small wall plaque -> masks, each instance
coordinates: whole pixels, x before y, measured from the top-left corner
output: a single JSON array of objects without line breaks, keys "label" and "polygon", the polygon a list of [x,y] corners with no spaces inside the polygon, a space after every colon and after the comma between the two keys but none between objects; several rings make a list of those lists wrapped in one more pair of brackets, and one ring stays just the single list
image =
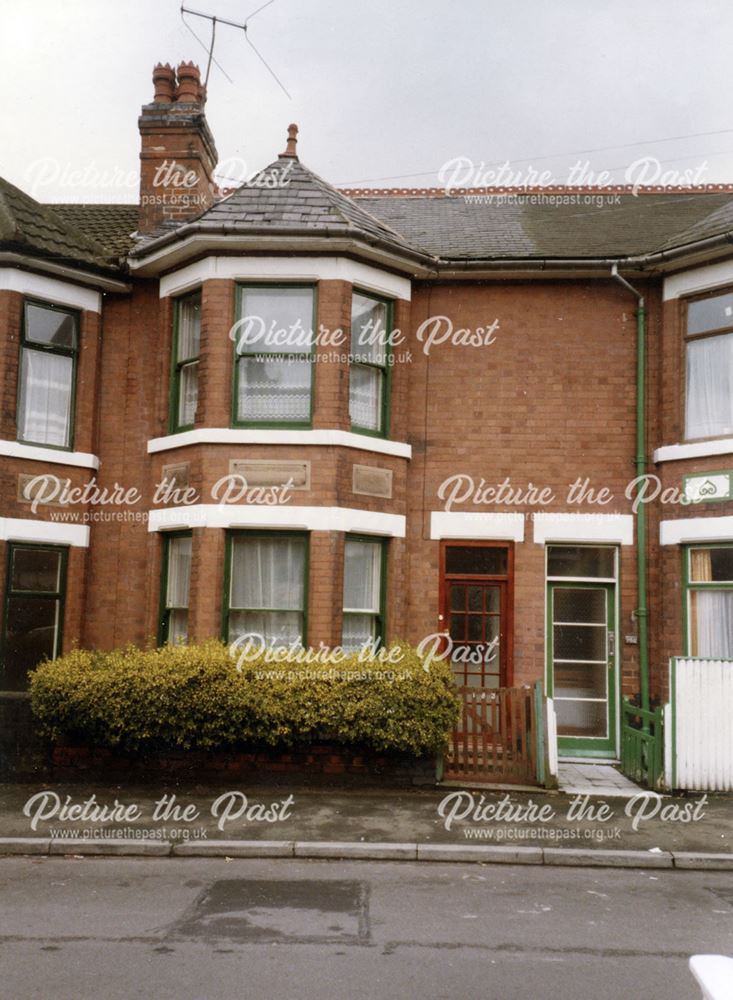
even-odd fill
[{"label": "small wall plaque", "polygon": [[730,500],[733,494],[732,483],[732,473],[728,471],[723,472],[703,473],[683,476],[683,488],[684,496],[692,503]]},{"label": "small wall plaque", "polygon": [[392,470],[384,468],[354,464],[353,468],[352,491],[356,494],[385,498],[392,498]]}]

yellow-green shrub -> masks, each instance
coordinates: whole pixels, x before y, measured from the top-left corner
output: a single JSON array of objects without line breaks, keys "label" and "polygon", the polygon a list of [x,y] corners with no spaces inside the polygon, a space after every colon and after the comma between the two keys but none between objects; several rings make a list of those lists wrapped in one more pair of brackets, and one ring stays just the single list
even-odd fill
[{"label": "yellow-green shrub", "polygon": [[293,658],[277,663],[266,662],[264,656],[243,665],[241,672],[225,644],[213,641],[143,650],[132,646],[110,652],[79,650],[40,665],[31,676],[32,709],[45,736],[122,749],[192,748],[209,749],[250,745],[284,745],[321,740],[342,744],[422,754],[441,750],[457,717],[458,705],[448,665],[434,661],[427,672],[414,648],[397,642],[400,658],[396,664],[386,664],[373,657],[361,659],[355,654],[339,663],[299,663]]}]

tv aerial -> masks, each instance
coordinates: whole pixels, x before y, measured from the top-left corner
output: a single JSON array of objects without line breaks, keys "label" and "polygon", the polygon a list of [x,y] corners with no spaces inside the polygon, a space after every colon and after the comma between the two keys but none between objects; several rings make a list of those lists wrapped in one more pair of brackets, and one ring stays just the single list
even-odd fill
[{"label": "tv aerial", "polygon": [[[181,9],[181,17],[184,24],[203,48],[207,51],[208,57],[204,82],[205,87],[208,82],[212,62],[219,68],[229,82],[233,82],[222,66],[213,56],[218,24],[238,29],[243,32],[245,40],[287,97],[292,100],[291,96],[281,81],[251,40],[248,33],[248,23],[260,12],[271,5],[276,0],[268,0],[246,17],[244,23],[239,23],[210,14],[185,7],[182,2]],[[185,14],[201,18],[211,22],[211,39],[208,47],[185,20]]]}]

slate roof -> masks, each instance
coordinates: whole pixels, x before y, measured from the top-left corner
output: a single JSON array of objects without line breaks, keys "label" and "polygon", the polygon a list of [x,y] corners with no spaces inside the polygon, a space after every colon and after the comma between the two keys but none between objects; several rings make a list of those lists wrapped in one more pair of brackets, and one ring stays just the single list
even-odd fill
[{"label": "slate roof", "polygon": [[[264,231],[279,235],[296,234],[346,236],[355,236],[389,245],[398,252],[415,255],[416,249],[388,223],[376,217],[366,208],[346,196],[292,157],[280,157],[261,171],[258,175],[191,221],[201,230],[221,231],[222,227],[233,234],[258,234]],[[137,253],[144,253],[151,240],[138,247]]]},{"label": "slate roof", "polygon": [[[541,192],[482,195],[459,193],[446,198],[443,194],[347,192],[337,190],[294,158],[282,156],[259,174],[255,182],[244,185],[192,221],[199,230],[225,231],[234,234],[308,234],[349,235],[384,244],[397,252],[444,262],[513,259],[579,259],[620,258],[656,252],[733,230],[733,191],[638,193],[566,189],[562,192]],[[136,248],[141,256],[159,234]],[[285,170],[288,184],[277,185],[277,178]]]},{"label": "slate roof", "polygon": [[733,230],[733,196],[729,195],[722,204],[709,203],[710,212],[706,215],[691,222],[686,229],[675,233],[664,247],[665,250],[672,246],[682,245],[699,240],[714,237]]},{"label": "slate roof", "polygon": [[[255,234],[348,236],[380,244],[407,256],[448,262],[513,259],[579,259],[620,258],[662,251],[733,231],[733,191],[645,193],[583,192],[568,188],[555,205],[546,202],[558,194],[546,192],[530,200],[522,192],[508,197],[495,194],[490,204],[485,197],[458,193],[450,197],[408,192],[395,194],[361,191],[349,197],[312,172],[295,158],[282,156],[259,173],[257,182],[244,185],[191,221],[199,230],[238,235]],[[0,248],[11,246],[22,251],[111,267],[129,253],[141,255],[160,238],[175,239],[176,227],[171,226],[141,240],[133,235],[137,225],[137,206],[128,204],[69,204],[41,205],[7,182],[0,181]],[[288,184],[274,186],[284,172]]]},{"label": "slate roof", "polygon": [[511,201],[501,205],[496,194],[494,204],[484,204],[463,195],[447,197],[357,197],[358,204],[400,232],[412,245],[444,259],[533,258],[596,258],[630,256],[662,250],[733,229],[733,192],[722,193],[608,194],[601,196],[612,203],[582,204],[583,194],[575,194],[581,204],[542,204],[538,197],[535,204]]},{"label": "slate roof", "polygon": [[89,268],[93,270],[108,270],[113,264],[107,249],[63,218],[54,208],[39,203],[15,186],[0,178],[0,250],[15,252],[43,258],[48,258]]}]

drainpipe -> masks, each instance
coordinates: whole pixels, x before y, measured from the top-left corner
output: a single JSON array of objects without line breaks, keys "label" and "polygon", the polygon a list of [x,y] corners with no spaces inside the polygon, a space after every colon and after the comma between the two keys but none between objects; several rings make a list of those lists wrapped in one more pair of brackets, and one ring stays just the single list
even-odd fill
[{"label": "drainpipe", "polygon": [[[637,490],[636,530],[637,540],[637,560],[638,606],[635,613],[638,622],[639,638],[640,700],[642,709],[648,711],[650,706],[649,687],[649,660],[646,545],[646,510],[643,500],[643,484],[639,483]],[[636,478],[644,476],[646,472],[645,438],[645,366],[646,309],[644,297],[624,278],[618,273],[618,265],[613,263],[611,276],[637,298],[636,385],[636,447],[635,462]],[[643,728],[648,729],[648,723],[644,721]]]}]

